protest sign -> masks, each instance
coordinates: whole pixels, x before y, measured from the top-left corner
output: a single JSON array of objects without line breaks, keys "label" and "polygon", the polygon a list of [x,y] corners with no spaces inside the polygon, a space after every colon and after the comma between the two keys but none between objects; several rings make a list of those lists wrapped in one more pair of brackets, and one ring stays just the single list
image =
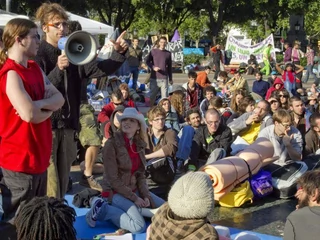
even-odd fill
[{"label": "protest sign", "polygon": [[[241,42],[234,37],[229,35],[227,39],[227,41],[225,49],[227,50],[231,50],[232,52],[232,57],[231,64],[239,64],[243,62],[247,63],[249,58],[251,54],[255,55],[258,62],[258,63],[262,62],[263,50],[267,47],[268,43],[272,45],[272,49],[274,48],[274,41],[273,34],[271,34],[261,42],[257,44],[253,45],[246,45]],[[275,59],[275,52],[271,49],[271,57]]]},{"label": "protest sign", "polygon": [[[182,41],[180,40],[176,41],[167,43],[166,50],[170,51],[172,55],[172,60],[173,64],[182,64],[183,62],[183,50]],[[146,59],[146,58],[151,50],[152,49],[152,45],[147,45],[142,49],[143,55],[142,55],[144,62]]]}]

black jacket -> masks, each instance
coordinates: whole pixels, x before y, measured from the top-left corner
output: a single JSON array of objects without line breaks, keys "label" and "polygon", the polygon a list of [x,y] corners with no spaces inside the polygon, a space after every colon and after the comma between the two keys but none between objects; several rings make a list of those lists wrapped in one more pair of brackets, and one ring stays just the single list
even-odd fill
[{"label": "black jacket", "polygon": [[[51,120],[52,120],[52,129],[63,128],[78,130],[79,126],[79,117],[81,93],[81,81],[87,81],[88,78],[97,78],[114,73],[122,64],[125,60],[125,56],[114,51],[110,59],[99,62],[95,60],[82,66],[77,66],[70,63],[69,67],[66,69],[67,75],[67,94],[70,105],[70,111],[67,99],[66,100],[64,106],[60,109],[52,114]],[[62,94],[65,97],[64,71],[60,70],[57,66],[58,55],[61,55],[61,51],[45,41],[41,41],[35,60],[48,77],[51,82]]]},{"label": "black jacket", "polygon": [[196,132],[193,139],[191,151],[189,164],[194,164],[192,165],[198,166],[198,159],[206,160],[210,156],[211,152],[217,148],[222,148],[226,150],[228,156],[231,150],[232,137],[232,133],[230,128],[222,124],[221,123],[216,132],[212,135],[213,139],[211,142],[207,143],[206,139],[210,136],[207,126],[201,126]]}]

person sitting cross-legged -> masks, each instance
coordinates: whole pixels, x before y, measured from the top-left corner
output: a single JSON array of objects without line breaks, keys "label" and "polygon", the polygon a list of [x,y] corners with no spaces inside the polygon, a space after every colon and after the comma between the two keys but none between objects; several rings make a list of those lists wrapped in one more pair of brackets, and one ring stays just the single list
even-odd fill
[{"label": "person sitting cross-legged", "polygon": [[185,95],[186,99],[186,111],[193,108],[198,107],[199,107],[201,102],[203,99],[203,90],[201,86],[197,83],[196,82],[197,77],[197,73],[193,71],[189,71],[188,76],[188,82],[182,85],[183,87],[186,91]]},{"label": "person sitting cross-legged", "polygon": [[310,128],[307,132],[305,136],[305,139],[304,156],[312,155],[320,153],[319,148],[320,150],[320,113],[318,112],[316,112],[312,114],[309,119],[310,124]]},{"label": "person sitting cross-legged", "polygon": [[[150,126],[148,130],[146,153],[145,157],[147,162],[153,159],[166,157],[171,159],[175,163],[175,158],[178,146],[177,135],[175,131],[166,127],[165,121],[166,114],[162,107],[156,106],[148,111],[147,115]],[[147,176],[147,181],[150,191],[165,200],[170,189],[171,183],[158,183],[153,180],[151,175]]]},{"label": "person sitting cross-legged", "polygon": [[247,145],[251,144],[255,141],[258,136],[259,132],[267,126],[272,125],[273,121],[270,113],[271,109],[269,102],[265,100],[261,100],[252,112],[245,113],[233,121],[228,124],[232,132],[235,136],[235,140],[233,142],[231,147],[232,149],[231,155],[235,155],[238,152],[243,150]]},{"label": "person sitting cross-legged", "polygon": [[186,116],[186,121],[187,125],[184,125],[178,135],[179,140],[178,145],[178,150],[176,154],[177,164],[176,179],[178,178],[184,173],[185,169],[184,165],[185,165],[186,161],[189,157],[191,149],[193,138],[196,132],[201,126],[201,116],[200,112],[198,108],[194,108],[187,111]]},{"label": "person sitting cross-legged", "polygon": [[179,123],[179,117],[177,113],[171,104],[171,102],[169,98],[164,98],[159,101],[158,106],[162,107],[166,113],[165,124],[166,127],[175,130],[178,134],[181,129]]},{"label": "person sitting cross-legged", "polygon": [[232,130],[233,134],[239,135],[241,137],[249,144],[253,143],[256,139],[258,135],[259,132],[265,127],[273,124],[273,122],[270,113],[270,104],[269,102],[265,100],[261,100],[252,112],[248,112],[243,114],[239,117],[233,121],[228,124],[228,126]]},{"label": "person sitting cross-legged", "polygon": [[216,240],[220,239],[216,230],[207,220],[208,215],[214,210],[214,194],[211,181],[209,176],[202,172],[190,172],[178,179],[172,187],[169,193],[168,200],[155,214],[152,219],[152,222],[147,231],[147,239],[150,240],[182,239],[203,240]]},{"label": "person sitting cross-legged", "polygon": [[216,96],[216,91],[214,87],[212,86],[208,86],[206,87],[205,87],[203,91],[204,93],[205,98],[202,101],[200,105],[200,109],[202,117],[203,119],[205,115],[206,110],[207,111],[210,104],[209,102],[211,98],[214,98],[212,97]]},{"label": "person sitting cross-legged", "polygon": [[91,208],[86,215],[86,221],[90,227],[95,227],[97,221],[110,221],[119,228],[118,232],[123,232],[140,233],[144,231],[146,227],[145,221],[142,215],[145,210],[141,208],[159,208],[164,202],[163,200],[151,193],[148,189],[145,174],[146,161],[145,154],[145,149],[146,143],[144,141],[147,127],[143,115],[137,112],[136,108],[126,108],[122,115],[117,116],[120,123],[120,131],[114,133],[113,137],[106,142],[103,151],[104,173],[102,198],[96,197],[92,198],[90,202]]},{"label": "person sitting cross-legged", "polygon": [[[269,139],[273,145],[274,149],[274,156],[278,156],[280,158],[276,161],[272,164],[285,165],[289,161],[297,161],[302,159],[302,146],[303,142],[301,134],[298,129],[294,127],[292,121],[290,113],[286,110],[280,109],[273,114],[273,119],[274,125],[267,126],[259,133],[258,138],[263,137]],[[267,165],[266,169],[269,167]]]},{"label": "person sitting cross-legged", "polygon": [[195,170],[204,165],[209,164],[218,160],[224,157],[230,153],[230,146],[232,142],[232,133],[229,127],[222,124],[220,114],[216,109],[209,109],[205,115],[205,121],[206,125],[199,128],[194,136],[193,140],[190,154],[190,158],[188,161],[188,170]]}]

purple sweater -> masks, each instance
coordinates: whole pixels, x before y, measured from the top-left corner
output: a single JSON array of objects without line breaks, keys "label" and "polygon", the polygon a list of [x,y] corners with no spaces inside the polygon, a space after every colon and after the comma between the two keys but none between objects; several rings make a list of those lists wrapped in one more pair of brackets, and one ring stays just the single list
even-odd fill
[{"label": "purple sweater", "polygon": [[[172,63],[171,52],[170,52],[166,50],[162,50],[155,48],[156,49],[152,49],[146,60],[147,65],[151,68],[151,79],[167,79],[172,80]],[[153,67],[158,67],[161,69],[157,72],[153,71]]]},{"label": "purple sweater", "polygon": [[284,57],[284,61],[285,63],[291,61],[292,49],[291,47],[288,47],[285,51]]}]

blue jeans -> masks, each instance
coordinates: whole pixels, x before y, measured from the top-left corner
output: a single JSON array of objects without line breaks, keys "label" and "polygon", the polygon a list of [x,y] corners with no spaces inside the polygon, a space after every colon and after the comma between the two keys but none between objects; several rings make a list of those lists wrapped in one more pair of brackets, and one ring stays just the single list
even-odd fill
[{"label": "blue jeans", "polygon": [[287,79],[284,83],[284,85],[285,89],[289,92],[290,96],[291,98],[291,96],[295,96],[296,94],[296,85],[295,83],[296,82],[292,83],[288,80]]},{"label": "blue jeans", "polygon": [[[139,73],[139,68],[137,67],[130,67],[130,72],[132,75],[132,89],[136,90],[137,86],[138,77]],[[126,82],[129,83],[129,79],[127,79]]]},{"label": "blue jeans", "polygon": [[[106,202],[102,205],[96,220],[103,221],[107,221],[109,220],[118,227],[129,231],[132,233],[140,233],[146,231],[146,224],[144,218],[141,214],[140,208],[135,205],[132,201],[124,197],[120,194],[115,194],[112,199],[111,206]],[[160,207],[165,201],[162,199],[151,193],[150,194],[156,208]],[[135,193],[139,196],[137,192]]]},{"label": "blue jeans", "polygon": [[306,83],[308,82],[309,78],[310,74],[311,75],[313,76],[315,81],[317,80],[317,77],[315,73],[313,73],[313,65],[308,64],[307,67],[307,69],[305,77],[303,82]]},{"label": "blue jeans", "polygon": [[176,154],[176,157],[182,160],[187,160],[190,154],[191,150],[192,143],[195,132],[194,128],[190,126],[184,126],[180,132],[179,135],[182,134],[179,137],[178,150]]}]

